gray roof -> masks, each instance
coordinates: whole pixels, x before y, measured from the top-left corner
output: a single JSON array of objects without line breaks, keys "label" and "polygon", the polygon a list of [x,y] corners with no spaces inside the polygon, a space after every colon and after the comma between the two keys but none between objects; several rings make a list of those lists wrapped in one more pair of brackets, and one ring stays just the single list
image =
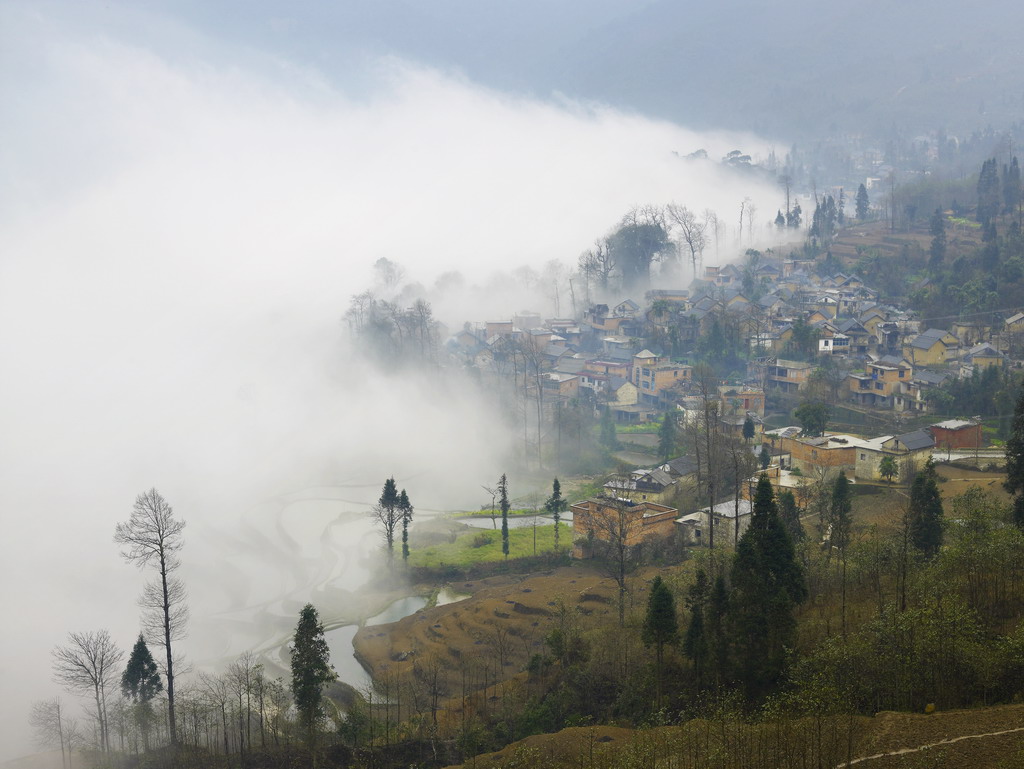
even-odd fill
[{"label": "gray roof", "polygon": [[940,341],[948,332],[940,329],[931,328],[921,333],[910,342],[910,346],[921,349],[929,349],[934,345],[936,341]]},{"label": "gray roof", "polygon": [[895,440],[906,446],[910,450],[915,450],[934,446],[934,440],[931,435],[927,430],[922,429],[896,436]]},{"label": "gray roof", "polygon": [[949,376],[949,373],[945,372],[937,372],[925,370],[920,370],[914,373],[913,380],[932,385],[938,385],[945,381]]}]

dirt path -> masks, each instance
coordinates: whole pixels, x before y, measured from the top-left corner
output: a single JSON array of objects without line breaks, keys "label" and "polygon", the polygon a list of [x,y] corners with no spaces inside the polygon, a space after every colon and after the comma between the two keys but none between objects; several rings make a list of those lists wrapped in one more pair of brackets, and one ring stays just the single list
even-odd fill
[{"label": "dirt path", "polygon": [[834,769],[842,769],[859,763],[918,752],[967,740],[1005,735],[1015,733],[1024,732],[1024,727],[1015,728],[978,734],[966,735],[950,738],[912,748],[904,748],[896,750],[853,759],[848,762],[843,762],[837,765]]}]

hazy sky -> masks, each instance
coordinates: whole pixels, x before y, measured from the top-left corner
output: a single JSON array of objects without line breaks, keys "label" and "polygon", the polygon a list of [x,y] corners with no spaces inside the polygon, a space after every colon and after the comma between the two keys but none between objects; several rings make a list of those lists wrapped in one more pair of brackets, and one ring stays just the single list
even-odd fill
[{"label": "hazy sky", "polygon": [[[382,255],[406,265],[409,277],[429,285],[442,270],[462,269],[471,287],[497,271],[575,257],[633,205],[674,201],[735,214],[743,197],[752,197],[767,222],[779,192],[728,173],[715,163],[685,164],[675,154],[706,148],[713,159],[736,147],[763,157],[770,145],[756,137],[705,133],[555,96],[528,99],[481,88],[458,73],[433,71],[399,55],[362,59],[352,70],[322,69],[273,46],[222,38],[220,25],[120,7],[53,3],[0,3],[0,324],[0,502],[5,535],[0,540],[0,609],[7,629],[0,641],[0,760],[30,750],[26,721],[29,701],[53,694],[48,651],[71,631],[108,628],[125,649],[135,639],[141,575],[120,561],[111,536],[138,493],[155,485],[187,522],[183,577],[192,585],[199,622],[233,584],[249,603],[283,596],[304,601],[302,577],[265,599],[237,584],[260,585],[293,546],[314,574],[325,522],[276,527],[273,516],[314,487],[358,511],[390,473],[405,479],[424,507],[479,504],[474,492],[504,470],[504,442],[484,433],[485,401],[456,379],[432,386],[411,377],[390,378],[361,361],[343,342],[340,320],[350,297],[369,284],[371,263]],[[492,313],[523,309],[509,297],[486,295]],[[195,661],[210,653],[185,641],[181,650]]]}]

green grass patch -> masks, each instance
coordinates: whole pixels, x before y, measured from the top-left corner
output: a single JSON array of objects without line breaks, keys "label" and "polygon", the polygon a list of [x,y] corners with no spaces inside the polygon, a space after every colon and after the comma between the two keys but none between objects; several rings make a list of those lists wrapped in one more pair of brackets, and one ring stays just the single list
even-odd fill
[{"label": "green grass patch", "polygon": [[[465,511],[448,514],[448,517],[457,519],[470,517],[477,518],[491,518],[491,513],[489,509],[488,510],[472,511]],[[508,517],[519,517],[539,515],[544,515],[543,509],[536,511],[532,509],[515,509],[508,512]],[[501,515],[500,510],[495,510],[494,517],[500,521]]]},{"label": "green grass patch", "polygon": [[[482,529],[465,533],[457,537],[454,543],[447,543],[410,551],[409,566],[434,568],[444,566],[464,567],[480,563],[503,561],[501,530]],[[534,527],[523,527],[509,530],[510,553],[509,559],[532,557],[534,553]],[[554,524],[536,526],[536,551],[538,555],[554,551]],[[571,544],[571,527],[563,522],[560,527],[560,549],[568,549]]]},{"label": "green grass patch", "polygon": [[616,426],[616,434],[656,433],[660,430],[661,424],[661,420],[637,424]]}]

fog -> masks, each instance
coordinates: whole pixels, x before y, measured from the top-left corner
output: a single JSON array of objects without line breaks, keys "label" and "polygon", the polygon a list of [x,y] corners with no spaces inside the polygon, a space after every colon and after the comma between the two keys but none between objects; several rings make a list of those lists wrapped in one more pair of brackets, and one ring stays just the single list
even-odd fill
[{"label": "fog", "polygon": [[[30,701],[55,694],[48,652],[71,631],[105,628],[127,649],[138,632],[136,600],[145,576],[121,561],[112,539],[115,524],[128,518],[135,495],[155,485],[187,522],[181,575],[192,591],[193,633],[177,647],[197,667],[278,642],[281,622],[329,587],[358,587],[376,548],[364,511],[393,473],[421,510],[479,506],[481,483],[493,481],[508,465],[507,442],[484,429],[489,401],[458,377],[388,376],[347,346],[340,321],[351,296],[372,284],[371,264],[382,256],[404,265],[408,279],[430,287],[441,273],[457,269],[466,277],[455,302],[449,293],[441,318],[450,325],[525,308],[521,293],[494,290],[494,272],[575,258],[633,205],[671,202],[732,213],[749,196],[767,221],[780,193],[712,162],[687,164],[677,156],[704,147],[713,160],[736,148],[764,157],[769,144],[753,136],[699,134],[677,126],[559,97],[537,100],[505,95],[395,57],[370,60],[359,72],[326,74],[271,53],[233,46],[161,16],[126,16],[108,27],[74,19],[66,6],[0,8],[3,104],[0,118],[0,422],[0,490],[3,635],[0,639],[0,760],[32,750],[26,720]],[[553,312],[538,295],[535,309]]]}]

